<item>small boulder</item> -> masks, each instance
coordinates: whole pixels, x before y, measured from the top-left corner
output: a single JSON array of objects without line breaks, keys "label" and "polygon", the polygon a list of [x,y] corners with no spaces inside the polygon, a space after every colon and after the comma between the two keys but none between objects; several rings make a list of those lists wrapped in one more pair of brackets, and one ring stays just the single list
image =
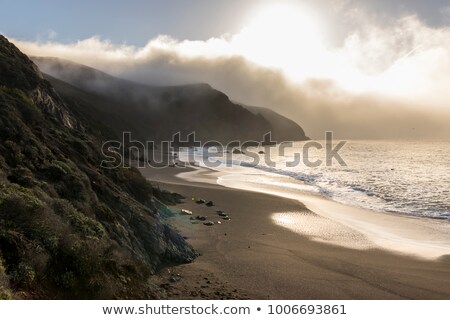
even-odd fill
[{"label": "small boulder", "polygon": [[214,222],[210,221],[206,221],[208,222],[204,222],[204,225],[209,226],[213,226],[214,224]]},{"label": "small boulder", "polygon": [[181,212],[182,213],[186,215],[192,215],[193,214],[192,211],[186,209],[182,209]]},{"label": "small boulder", "polygon": [[169,279],[169,281],[175,283],[175,282],[179,282],[181,280],[181,276],[178,274],[174,275],[172,275]]}]

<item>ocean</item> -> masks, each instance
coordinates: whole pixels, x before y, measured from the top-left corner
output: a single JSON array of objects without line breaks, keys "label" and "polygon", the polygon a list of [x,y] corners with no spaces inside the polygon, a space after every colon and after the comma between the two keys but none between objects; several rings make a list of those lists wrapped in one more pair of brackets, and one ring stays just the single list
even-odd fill
[{"label": "ocean", "polygon": [[[307,166],[302,159],[303,148],[307,142],[296,142],[282,152],[278,146],[270,148],[270,152],[261,148],[249,148],[247,154],[226,153],[222,155],[216,154],[208,159],[220,162],[219,167],[213,165],[213,169],[239,173],[239,177],[255,184],[281,186],[285,186],[300,192],[316,193],[344,204],[382,212],[443,219],[450,219],[450,141],[373,141],[351,140],[338,153],[347,165],[343,166],[334,160],[331,166],[325,165],[325,148],[320,150],[313,148],[309,149],[309,162],[321,160],[322,164],[316,167]],[[205,150],[196,149],[196,160],[204,160]],[[300,163],[294,166],[290,164],[295,158],[295,154],[300,154]],[[263,149],[266,154],[256,154]],[[324,141],[317,141],[324,145]],[[209,166],[202,162],[202,166]],[[256,156],[259,160],[255,161]]]}]

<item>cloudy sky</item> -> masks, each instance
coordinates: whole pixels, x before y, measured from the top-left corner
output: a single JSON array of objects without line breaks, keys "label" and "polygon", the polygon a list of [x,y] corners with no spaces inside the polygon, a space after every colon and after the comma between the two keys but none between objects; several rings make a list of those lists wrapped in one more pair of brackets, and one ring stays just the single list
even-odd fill
[{"label": "cloudy sky", "polygon": [[56,1],[50,0],[20,1],[0,0],[0,32],[5,35],[21,49],[31,55],[59,57],[88,65],[118,76],[153,85],[161,85],[206,82],[229,95],[231,99],[247,104],[269,107],[299,122],[311,137],[319,138],[331,129],[340,138],[450,138],[450,0],[401,0],[397,1],[373,0],[336,0],[296,1],[242,0],[212,1],[201,0],[187,1]]}]

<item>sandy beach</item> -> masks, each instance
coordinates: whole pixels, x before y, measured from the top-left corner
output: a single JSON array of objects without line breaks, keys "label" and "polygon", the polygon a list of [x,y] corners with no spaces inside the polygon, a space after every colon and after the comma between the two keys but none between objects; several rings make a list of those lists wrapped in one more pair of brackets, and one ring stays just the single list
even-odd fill
[{"label": "sandy beach", "polygon": [[[186,196],[184,203],[171,208],[176,212],[185,209],[192,211],[194,216],[207,216],[215,225],[207,226],[182,214],[169,218],[169,223],[179,231],[200,254],[193,263],[164,269],[156,278],[158,283],[166,288],[170,299],[208,298],[215,299],[440,299],[450,299],[450,255],[438,255],[437,246],[422,255],[411,255],[414,246],[407,245],[403,248],[388,248],[392,243],[381,240],[377,243],[376,239],[381,238],[377,232],[370,233],[356,227],[350,223],[338,223],[326,216],[326,211],[319,214],[308,208],[323,208],[308,202],[308,207],[298,201],[277,195],[228,188],[215,183],[218,177],[216,172],[205,169],[196,170],[193,180],[193,169],[172,168],[156,169],[141,169],[142,174],[161,188]],[[304,234],[283,226],[283,221],[294,216],[303,221],[307,229]],[[420,221],[412,220],[406,223],[405,237],[413,232],[424,232],[424,226]],[[198,204],[191,198],[199,198],[214,201],[213,207]],[[232,220],[227,221],[218,216],[217,210],[224,210]],[[394,223],[389,214],[380,218],[389,226]],[[438,223],[433,230],[445,232]],[[322,239],[317,239],[317,234],[323,234]]]}]

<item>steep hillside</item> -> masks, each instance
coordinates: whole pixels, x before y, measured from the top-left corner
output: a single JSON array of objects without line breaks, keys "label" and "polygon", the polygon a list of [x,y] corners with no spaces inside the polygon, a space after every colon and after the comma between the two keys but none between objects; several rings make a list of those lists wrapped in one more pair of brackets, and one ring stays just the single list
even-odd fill
[{"label": "steep hillside", "polygon": [[[116,78],[89,67],[54,58],[33,58],[43,71],[49,75],[48,79],[58,90],[65,99],[69,100],[94,112],[103,114],[113,125],[115,132],[132,131],[139,139],[166,140],[179,131],[185,135],[195,131],[196,137],[202,141],[216,140],[224,143],[235,140],[253,140],[260,141],[265,133],[272,131],[274,138],[278,138],[289,136],[291,140],[304,140],[303,129],[284,132],[279,128],[274,130],[269,120],[260,115],[255,114],[238,104],[234,103],[223,93],[212,88],[206,84],[202,84],[168,87],[152,87]],[[117,123],[119,117],[123,122]],[[96,103],[88,103],[94,99]]]},{"label": "steep hillside", "polygon": [[154,204],[154,195],[159,194],[135,169],[114,169],[100,168],[100,145],[108,128],[97,126],[98,122],[91,113],[79,114],[80,110],[70,109],[32,62],[4,37],[0,35],[0,298],[154,298],[157,294],[147,277],[163,265],[193,261],[196,254],[183,238],[163,223]]},{"label": "steep hillside", "polygon": [[272,110],[267,108],[250,106],[244,106],[249,110],[255,114],[260,115],[266,119],[270,124],[272,128],[272,133],[273,137],[276,137],[276,142],[291,141],[300,141],[309,140],[304,131],[297,123],[277,113]]}]

